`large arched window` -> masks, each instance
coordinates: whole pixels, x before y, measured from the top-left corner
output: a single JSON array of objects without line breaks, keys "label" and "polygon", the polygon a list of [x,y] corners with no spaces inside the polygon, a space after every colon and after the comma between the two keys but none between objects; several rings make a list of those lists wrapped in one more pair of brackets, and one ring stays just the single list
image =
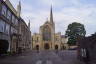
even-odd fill
[{"label": "large arched window", "polygon": [[46,41],[50,41],[51,39],[51,28],[50,30],[49,26],[45,26],[43,29],[43,40]]}]

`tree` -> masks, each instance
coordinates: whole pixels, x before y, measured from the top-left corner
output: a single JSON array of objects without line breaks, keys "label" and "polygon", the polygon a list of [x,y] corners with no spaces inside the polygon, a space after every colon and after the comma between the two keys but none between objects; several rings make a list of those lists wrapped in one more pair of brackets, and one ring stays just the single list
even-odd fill
[{"label": "tree", "polygon": [[77,23],[78,22],[73,22],[73,23],[68,25],[68,27],[66,31],[66,34],[65,34],[68,38],[69,36],[68,44],[71,45],[76,45],[76,40],[78,36],[85,36],[86,35],[86,31],[83,24]]}]

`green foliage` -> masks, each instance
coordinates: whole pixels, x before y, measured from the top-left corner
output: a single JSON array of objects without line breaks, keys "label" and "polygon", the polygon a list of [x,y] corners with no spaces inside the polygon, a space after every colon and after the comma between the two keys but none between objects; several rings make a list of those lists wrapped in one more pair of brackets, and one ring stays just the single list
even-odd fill
[{"label": "green foliage", "polygon": [[76,45],[76,40],[78,36],[85,36],[86,35],[86,31],[83,24],[77,23],[78,22],[73,22],[73,23],[68,25],[68,27],[66,31],[66,34],[65,35],[69,37],[68,44],[71,45]]}]

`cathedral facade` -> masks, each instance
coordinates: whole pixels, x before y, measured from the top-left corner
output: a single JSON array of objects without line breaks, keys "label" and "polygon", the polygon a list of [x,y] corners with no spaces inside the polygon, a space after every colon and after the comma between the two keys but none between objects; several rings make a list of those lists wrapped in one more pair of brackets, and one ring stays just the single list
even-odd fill
[{"label": "cathedral facade", "polygon": [[68,38],[67,37],[63,37],[62,39],[62,36],[60,32],[59,33],[55,33],[55,24],[53,20],[52,6],[51,8],[50,14],[50,18],[49,22],[48,20],[41,26],[40,27],[39,33],[34,33],[32,36],[32,45],[33,49],[38,50],[58,50],[66,48],[68,48],[68,46],[64,44],[67,44]]}]

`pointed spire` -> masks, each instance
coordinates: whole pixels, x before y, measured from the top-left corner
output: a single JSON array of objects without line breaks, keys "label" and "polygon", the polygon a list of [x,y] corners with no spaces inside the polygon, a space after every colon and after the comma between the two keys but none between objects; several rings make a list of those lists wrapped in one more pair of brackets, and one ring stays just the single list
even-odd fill
[{"label": "pointed spire", "polygon": [[52,10],[52,6],[51,4],[50,16],[50,21],[53,25],[53,14]]},{"label": "pointed spire", "polygon": [[19,1],[19,5],[21,8],[21,1]]},{"label": "pointed spire", "polygon": [[30,19],[28,24],[29,30],[30,28]]},{"label": "pointed spire", "polygon": [[20,17],[21,11],[21,1],[19,1],[19,4],[17,6],[17,13],[18,17]]}]

